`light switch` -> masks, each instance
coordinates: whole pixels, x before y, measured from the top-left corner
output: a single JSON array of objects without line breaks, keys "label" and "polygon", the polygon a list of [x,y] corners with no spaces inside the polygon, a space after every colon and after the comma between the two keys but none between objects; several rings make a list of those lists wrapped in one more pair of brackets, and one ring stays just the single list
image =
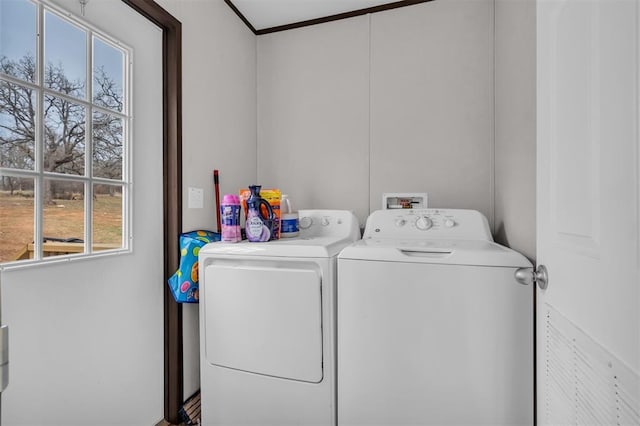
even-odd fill
[{"label": "light switch", "polygon": [[188,187],[188,208],[199,209],[204,208],[203,196],[204,192],[202,188]]}]

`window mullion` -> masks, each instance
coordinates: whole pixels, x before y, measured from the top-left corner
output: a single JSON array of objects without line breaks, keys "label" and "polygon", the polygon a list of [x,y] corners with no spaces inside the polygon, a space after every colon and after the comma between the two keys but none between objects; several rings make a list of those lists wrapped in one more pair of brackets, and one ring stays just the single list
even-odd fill
[{"label": "window mullion", "polygon": [[122,234],[123,240],[123,246],[131,250],[133,245],[133,207],[131,201],[133,198],[133,175],[132,171],[133,161],[133,150],[131,146],[133,135],[133,90],[131,82],[133,81],[133,53],[130,51],[126,53],[124,66],[125,86],[123,91],[126,101],[124,110],[128,117],[124,122],[123,167],[123,180],[128,183],[123,186],[123,191],[126,191],[126,196],[123,200],[123,207],[122,211],[123,223],[122,222],[123,230]]},{"label": "window mullion", "polygon": [[36,90],[37,98],[36,105],[35,156],[35,170],[37,174],[34,184],[34,259],[39,260],[43,259],[44,207],[44,176],[43,174],[44,164],[44,94],[42,88],[44,85],[44,8],[42,4],[38,3],[37,8],[37,36],[36,59],[36,82],[39,86]]},{"label": "window mullion", "polygon": [[89,104],[86,108],[85,133],[85,176],[89,179],[85,184],[85,194],[84,198],[85,212],[85,253],[93,253],[93,223],[92,218],[94,193],[94,186],[92,182],[93,174],[93,110],[92,106],[93,102],[93,42],[92,44],[93,33],[89,29],[86,33],[86,55],[87,59],[86,64],[86,97]]}]

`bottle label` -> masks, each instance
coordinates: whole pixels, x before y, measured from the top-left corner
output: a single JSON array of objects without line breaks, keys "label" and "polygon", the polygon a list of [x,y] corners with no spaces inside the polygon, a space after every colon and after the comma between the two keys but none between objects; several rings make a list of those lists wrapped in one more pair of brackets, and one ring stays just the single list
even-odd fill
[{"label": "bottle label", "polygon": [[281,222],[281,232],[284,233],[289,233],[298,232],[299,230],[298,225],[298,221],[297,217],[292,219],[283,219]]},{"label": "bottle label", "polygon": [[253,237],[259,238],[263,230],[262,227],[263,227],[263,223],[261,219],[257,216],[253,216],[248,220],[247,227],[247,234]]},{"label": "bottle label", "polygon": [[240,205],[221,205],[221,224],[231,226],[239,225],[239,221]]},{"label": "bottle label", "polygon": [[222,204],[221,207],[221,240],[227,242],[237,242],[241,241],[240,220],[240,206],[235,204],[229,205]]}]

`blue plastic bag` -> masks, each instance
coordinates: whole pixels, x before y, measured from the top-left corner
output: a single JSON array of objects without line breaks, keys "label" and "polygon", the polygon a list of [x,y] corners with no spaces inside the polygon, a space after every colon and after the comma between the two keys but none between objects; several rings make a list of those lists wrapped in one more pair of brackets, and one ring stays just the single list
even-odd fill
[{"label": "blue plastic bag", "polygon": [[200,249],[206,244],[211,242],[220,241],[220,234],[209,231],[199,230],[181,234],[179,241],[181,256],[178,270],[168,279],[168,284],[177,303],[198,303],[199,299],[198,268],[198,254]]}]

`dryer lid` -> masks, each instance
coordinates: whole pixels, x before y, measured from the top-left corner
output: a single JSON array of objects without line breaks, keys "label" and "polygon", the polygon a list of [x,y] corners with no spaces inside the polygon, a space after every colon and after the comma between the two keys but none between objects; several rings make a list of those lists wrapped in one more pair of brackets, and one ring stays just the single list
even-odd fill
[{"label": "dryer lid", "polygon": [[331,237],[322,237],[308,238],[299,237],[266,242],[252,242],[230,243],[220,242],[210,243],[204,246],[199,252],[199,257],[208,256],[221,258],[226,257],[275,257],[318,258],[328,258],[336,256],[342,249],[352,243],[356,239],[346,239]]},{"label": "dryer lid", "polygon": [[216,257],[238,256],[257,257],[262,256],[312,258],[327,258],[336,256],[343,248],[360,238],[359,221],[351,211],[341,210],[330,210],[316,209],[316,210],[299,210],[300,224],[299,237],[288,238],[260,243],[253,242],[231,243],[218,242],[208,244],[201,249],[199,253]]},{"label": "dryer lid", "polygon": [[502,267],[532,267],[531,262],[520,253],[490,241],[474,240],[422,240],[367,239],[358,241],[345,249],[338,255],[338,260],[354,260],[388,262],[464,265]]}]

